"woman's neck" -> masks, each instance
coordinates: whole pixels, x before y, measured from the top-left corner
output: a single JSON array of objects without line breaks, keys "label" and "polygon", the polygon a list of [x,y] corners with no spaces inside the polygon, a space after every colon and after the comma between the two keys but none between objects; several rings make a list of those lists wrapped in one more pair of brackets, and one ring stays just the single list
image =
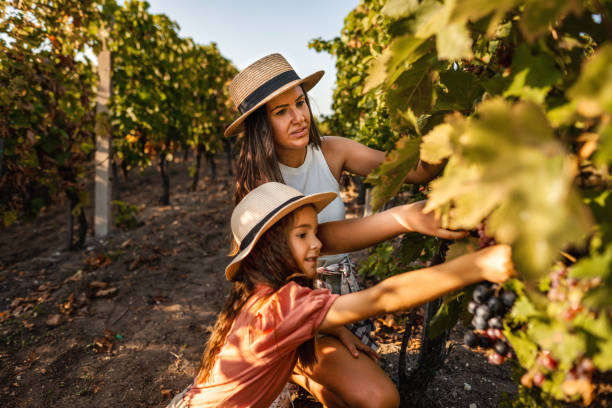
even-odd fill
[{"label": "woman's neck", "polygon": [[276,146],[276,151],[279,162],[286,166],[296,168],[301,166],[304,162],[306,157],[307,151],[307,146],[302,149],[283,149]]}]

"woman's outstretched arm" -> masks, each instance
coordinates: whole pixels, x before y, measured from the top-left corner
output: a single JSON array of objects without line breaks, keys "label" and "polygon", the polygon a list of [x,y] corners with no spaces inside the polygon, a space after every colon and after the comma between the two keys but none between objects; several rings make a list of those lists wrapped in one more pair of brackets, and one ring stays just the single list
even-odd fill
[{"label": "woman's outstretched arm", "polygon": [[496,245],[455,259],[435,266],[393,276],[370,288],[357,292],[341,296],[333,303],[318,330],[323,330],[361,320],[369,317],[411,308],[436,298],[446,293],[483,280],[488,280],[494,282],[502,282],[509,278],[514,272],[510,247],[506,245]]},{"label": "woman's outstretched arm", "polygon": [[[385,152],[370,148],[356,141],[344,137],[332,136],[326,136],[322,147],[327,163],[335,178],[339,180],[343,170],[362,176],[367,176],[384,161],[386,156]],[[438,164],[430,164],[419,160],[418,165],[407,174],[404,182],[412,184],[424,184],[430,181],[441,172],[446,162]]]},{"label": "woman's outstretched arm", "polygon": [[407,232],[417,232],[446,239],[458,239],[467,236],[467,231],[454,231],[442,228],[439,220],[435,218],[433,211],[426,214],[422,212],[426,201],[421,201],[399,206],[366,217],[350,219],[319,224],[318,236],[323,244],[321,254],[330,254],[350,252],[369,247]]}]

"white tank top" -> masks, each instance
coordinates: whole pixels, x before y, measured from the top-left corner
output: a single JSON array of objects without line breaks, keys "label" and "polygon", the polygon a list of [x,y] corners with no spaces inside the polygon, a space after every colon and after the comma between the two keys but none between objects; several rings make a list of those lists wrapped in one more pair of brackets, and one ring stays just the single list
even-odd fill
[{"label": "white tank top", "polygon": [[[279,166],[284,182],[288,185],[296,189],[306,195],[323,192],[334,192],[338,194],[336,198],[318,214],[318,222],[321,223],[332,221],[345,220],[345,207],[339,192],[339,185],[328,166],[322,151],[318,148],[314,147],[309,144],[303,164],[298,167],[293,167],[287,166],[279,162]],[[346,254],[339,254],[320,257],[319,261],[323,264],[331,264],[339,262]]]}]

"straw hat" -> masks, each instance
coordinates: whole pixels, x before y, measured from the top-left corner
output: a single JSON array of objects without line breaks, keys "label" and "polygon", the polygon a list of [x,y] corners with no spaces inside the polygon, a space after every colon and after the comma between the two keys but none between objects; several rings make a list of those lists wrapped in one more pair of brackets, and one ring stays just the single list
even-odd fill
[{"label": "straw hat", "polygon": [[232,280],[238,270],[240,263],[251,251],[262,234],[283,217],[299,207],[309,204],[314,205],[317,214],[336,198],[337,194],[333,192],[324,192],[305,196],[297,190],[285,184],[276,182],[268,182],[252,190],[240,201],[233,211],[231,219],[231,228],[233,236],[240,249],[240,251],[225,270],[227,280]]},{"label": "straw hat", "polygon": [[302,85],[305,92],[314,87],[324,74],[323,69],[301,79],[282,55],[275,53],[264,57],[254,62],[235,76],[229,86],[230,97],[241,114],[224,132],[225,136],[229,136],[234,133],[240,131],[240,126],[247,116],[276,96],[298,85]]}]

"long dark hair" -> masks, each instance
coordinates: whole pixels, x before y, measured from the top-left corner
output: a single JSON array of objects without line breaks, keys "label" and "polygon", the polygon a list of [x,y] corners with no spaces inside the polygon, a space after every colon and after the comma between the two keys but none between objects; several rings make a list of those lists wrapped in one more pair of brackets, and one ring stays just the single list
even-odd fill
[{"label": "long dark hair", "polygon": [[[244,127],[244,135],[241,142],[236,183],[235,200],[235,205],[249,192],[261,184],[272,181],[284,183],[278,164],[278,159],[275,148],[274,138],[267,114],[265,104],[247,117],[243,123]],[[321,136],[313,116],[311,106],[306,92],[304,92],[305,100],[309,108],[310,116],[309,146],[321,147]]]},{"label": "long dark hair", "polygon": [[[312,288],[313,280],[303,275],[292,256],[287,237],[288,230],[293,223],[293,212],[278,221],[262,235],[250,253],[241,263],[232,287],[206,346],[199,371],[195,383],[204,384],[208,379],[216,358],[236,317],[247,301],[252,295],[257,285],[262,284],[270,286],[276,291],[290,281],[295,281],[301,285]],[[316,362],[315,347],[314,339],[310,339],[298,347],[298,356],[301,366],[310,367]]]}]

